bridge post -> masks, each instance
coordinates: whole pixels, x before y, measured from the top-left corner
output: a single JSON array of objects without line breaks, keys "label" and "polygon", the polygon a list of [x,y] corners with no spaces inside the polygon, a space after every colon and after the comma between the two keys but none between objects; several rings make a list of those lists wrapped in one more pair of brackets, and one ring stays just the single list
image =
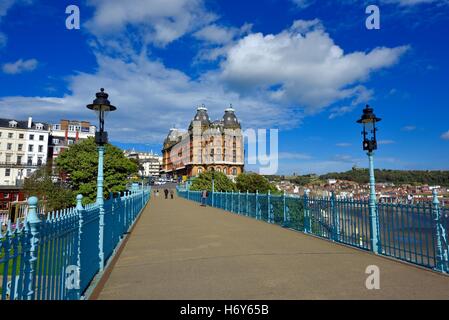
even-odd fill
[{"label": "bridge post", "polygon": [[310,191],[306,190],[304,192],[304,232],[307,233],[312,233],[311,222],[310,210],[309,205],[309,192]]},{"label": "bridge post", "polygon": [[435,188],[433,191],[433,207],[434,225],[436,237],[436,264],[435,269],[439,271],[444,273],[448,272],[448,254],[447,249],[443,249],[443,240],[447,240],[447,236],[443,227],[441,223],[441,216],[440,203],[438,199],[438,193]]},{"label": "bridge post", "polygon": [[283,204],[283,221],[284,225],[282,226],[286,227],[287,225],[287,218],[286,213],[287,215],[286,208],[286,193],[284,189],[283,194],[283,198],[282,196]]},{"label": "bridge post", "polygon": [[336,198],[334,192],[332,192],[330,202],[331,200],[331,206],[330,204],[331,209],[332,221],[332,239],[337,242],[340,241],[340,228],[339,213],[336,207],[336,203],[335,202]]},{"label": "bridge post", "polygon": [[231,212],[234,212],[234,193],[231,189]]},{"label": "bridge post", "polygon": [[268,223],[272,223],[271,216],[271,203],[270,198],[271,194],[270,190],[268,190],[267,195],[267,208],[268,214],[267,219],[268,217]]},{"label": "bridge post", "polygon": [[246,216],[250,215],[249,214],[249,192],[247,189],[246,196]]},{"label": "bridge post", "polygon": [[105,213],[104,208],[103,181],[104,177],[103,176],[103,166],[105,146],[98,146],[99,157],[98,158],[98,166],[97,189],[97,195],[96,202],[99,207],[99,268],[102,272],[104,268],[104,224],[105,226],[104,217]]},{"label": "bridge post", "polygon": [[81,273],[82,275],[81,268],[82,268],[81,261],[82,250],[81,245],[82,233],[83,220],[83,216],[85,212],[84,208],[82,204],[83,195],[79,194],[78,194],[76,198],[77,202],[76,206],[76,210],[78,215],[78,242],[77,247],[78,245],[77,256],[77,280],[78,282],[76,288],[76,299],[79,300],[81,296]]},{"label": "bridge post", "polygon": [[241,204],[240,201],[241,203],[240,194],[240,190],[238,190],[238,213],[240,216],[241,210],[240,206],[241,208]]},{"label": "bridge post", "polygon": [[376,254],[380,253],[381,249],[379,245],[380,241],[379,242],[378,230],[379,220],[376,202],[375,180],[374,171],[374,152],[368,152],[369,162],[370,187],[369,207],[370,213],[370,238],[372,251]]},{"label": "bridge post", "polygon": [[256,209],[255,211],[256,219],[259,219],[259,209],[258,200],[259,202],[258,190],[256,190],[255,201],[256,199],[255,204],[255,209]]},{"label": "bridge post", "polygon": [[26,298],[28,300],[34,300],[35,292],[35,286],[36,266],[38,250],[39,238],[39,234],[41,221],[37,213],[37,207],[38,201],[37,197],[30,197],[28,200],[28,211],[25,224],[29,226],[30,238],[30,245],[28,254],[29,260],[25,262],[26,264],[26,270],[25,268],[26,276],[25,282]]}]

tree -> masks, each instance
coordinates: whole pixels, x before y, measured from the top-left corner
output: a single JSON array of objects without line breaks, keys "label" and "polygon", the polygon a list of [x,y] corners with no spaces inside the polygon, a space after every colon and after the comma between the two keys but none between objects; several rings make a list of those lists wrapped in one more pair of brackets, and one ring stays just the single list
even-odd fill
[{"label": "tree", "polygon": [[[58,169],[68,176],[68,181],[73,191],[83,195],[85,203],[94,201],[96,197],[98,158],[98,153],[94,138],[89,138],[71,146],[57,157],[56,162]],[[138,165],[124,156],[122,150],[107,143],[105,147],[104,168],[104,196],[106,197],[111,192],[117,193],[125,191],[129,176],[138,173]]]},{"label": "tree", "polygon": [[[218,172],[214,172],[214,191],[220,192],[229,191],[235,191],[237,190],[235,185],[224,173]],[[206,171],[208,172],[201,173],[193,182],[191,186],[190,190],[197,191],[205,190],[212,191],[212,171]]]},{"label": "tree", "polygon": [[24,192],[27,197],[35,196],[45,203],[45,212],[62,209],[73,206],[76,201],[74,192],[66,185],[60,182],[56,183],[52,181],[52,172],[51,167],[45,166],[37,170],[29,177],[24,181]]},{"label": "tree", "polygon": [[264,177],[258,174],[254,173],[245,173],[239,175],[236,180],[237,189],[243,192],[249,191],[250,193],[254,193],[257,191],[260,193],[266,193],[269,191],[276,194],[277,190],[276,187],[272,184]]}]

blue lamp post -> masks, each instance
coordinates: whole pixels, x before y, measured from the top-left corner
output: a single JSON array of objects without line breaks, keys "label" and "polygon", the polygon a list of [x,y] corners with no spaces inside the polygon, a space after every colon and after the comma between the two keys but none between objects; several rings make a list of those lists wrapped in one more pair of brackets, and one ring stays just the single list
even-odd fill
[{"label": "blue lamp post", "polygon": [[369,159],[370,190],[369,206],[370,214],[370,237],[372,252],[379,253],[378,219],[378,215],[376,207],[376,194],[375,187],[374,164],[374,152],[377,148],[377,143],[376,134],[377,130],[376,123],[381,121],[381,119],[376,117],[372,108],[367,104],[361,117],[357,122],[363,125],[363,129],[362,133],[363,137],[363,150],[366,151]]},{"label": "blue lamp post", "polygon": [[98,147],[98,151],[99,155],[98,162],[97,192],[96,202],[99,207],[99,250],[100,270],[102,271],[104,267],[104,254],[103,250],[104,236],[104,208],[103,183],[104,179],[103,172],[104,156],[105,146],[108,142],[108,136],[106,131],[104,131],[104,120],[107,112],[111,112],[116,110],[115,106],[111,105],[108,99],[108,94],[104,92],[104,88],[101,88],[100,92],[96,93],[96,98],[92,104],[87,105],[88,109],[95,111],[99,119],[99,129],[95,134],[95,141]]}]

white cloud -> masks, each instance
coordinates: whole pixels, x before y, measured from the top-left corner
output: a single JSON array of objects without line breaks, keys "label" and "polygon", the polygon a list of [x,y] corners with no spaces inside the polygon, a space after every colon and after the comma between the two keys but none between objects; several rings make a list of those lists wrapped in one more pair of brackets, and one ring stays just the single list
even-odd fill
[{"label": "white cloud", "polygon": [[123,32],[128,28],[133,28],[132,30],[136,35],[138,32],[140,39],[146,44],[151,43],[163,46],[202,26],[206,25],[217,18],[215,15],[206,11],[202,0],[129,0],[125,1],[121,0],[89,0],[88,4],[95,7],[94,17],[86,23],[90,31],[98,37],[98,39],[106,43],[117,37],[124,39],[128,38]]},{"label": "white cloud", "polygon": [[416,126],[410,125],[409,126],[405,126],[402,128],[401,129],[402,131],[409,132],[414,131],[416,130]]},{"label": "white cloud", "polygon": [[348,143],[337,143],[336,146],[339,147],[343,147],[343,148],[352,146],[352,144]]},{"label": "white cloud", "polygon": [[379,140],[378,143],[378,145],[386,145],[395,144],[395,141],[391,140]]},{"label": "white cloud", "polygon": [[314,0],[291,0],[296,6],[302,9],[308,7],[314,3]]},{"label": "white cloud", "polygon": [[215,44],[225,44],[231,42],[237,35],[240,29],[236,28],[230,28],[219,26],[215,24],[207,26],[193,34],[196,39],[197,39]]},{"label": "white cloud", "polygon": [[310,155],[301,153],[291,152],[281,152],[278,154],[278,158],[281,160],[309,160],[313,158]]},{"label": "white cloud", "polygon": [[441,135],[441,138],[445,140],[449,140],[449,131],[446,132]]},{"label": "white cloud", "polygon": [[299,119],[291,112],[280,109],[276,105],[257,97],[240,97],[235,93],[225,91],[221,85],[212,79],[194,81],[186,74],[177,70],[167,68],[160,62],[151,61],[145,57],[141,57],[131,62],[125,62],[120,59],[97,55],[98,70],[95,74],[81,73],[68,79],[70,94],[60,98],[34,97],[8,97],[0,98],[0,108],[6,118],[25,119],[31,115],[44,121],[56,122],[63,118],[90,119],[96,123],[95,115],[84,107],[93,100],[96,92],[103,86],[110,95],[111,102],[119,109],[106,118],[106,127],[113,141],[144,143],[159,143],[165,138],[168,129],[174,125],[180,128],[187,128],[196,111],[196,106],[205,103],[212,119],[221,118],[229,103],[233,103],[238,117],[246,128],[267,128],[274,124],[284,127],[297,126]]},{"label": "white cloud", "polygon": [[343,99],[356,100],[362,100],[370,95],[358,84],[368,79],[372,72],[394,65],[407,50],[407,46],[392,48],[378,47],[367,53],[363,52],[346,53],[332,40],[318,20],[307,21],[299,20],[294,22],[292,27],[277,34],[264,35],[260,33],[250,34],[230,48],[221,66],[222,70],[221,78],[233,89],[243,94],[254,93],[256,87],[259,92],[265,92],[270,99],[281,104],[288,104],[304,108],[307,113],[315,113],[336,102]]},{"label": "white cloud", "polygon": [[11,74],[19,74],[24,72],[28,72],[32,71],[37,68],[39,62],[35,59],[31,59],[27,60],[20,59],[15,62],[7,63],[3,64],[2,69],[4,73]]},{"label": "white cloud", "polygon": [[249,34],[252,28],[252,24],[246,23],[239,28],[222,26],[215,24],[209,25],[198,31],[193,34],[194,38],[203,42],[203,46],[198,53],[196,60],[214,61],[226,55],[226,54],[239,39],[243,36]]}]

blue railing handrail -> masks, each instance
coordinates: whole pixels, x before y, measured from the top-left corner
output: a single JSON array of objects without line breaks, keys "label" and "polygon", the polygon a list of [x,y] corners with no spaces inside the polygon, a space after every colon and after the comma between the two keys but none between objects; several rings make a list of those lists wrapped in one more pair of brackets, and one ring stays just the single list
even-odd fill
[{"label": "blue railing handrail", "polygon": [[[70,300],[81,299],[93,279],[102,269],[99,264],[99,251],[101,247],[105,253],[105,259],[111,258],[118,244],[134,223],[151,196],[151,188],[142,188],[126,191],[122,197],[111,197],[104,202],[105,216],[105,227],[101,229],[99,223],[100,205],[96,203],[82,205],[82,196],[78,194],[76,207],[53,211],[43,215],[37,212],[37,198],[30,196],[26,222],[18,223],[13,227],[13,221],[8,221],[5,230],[0,230],[0,300]],[[101,246],[99,239],[105,239]]]},{"label": "blue railing handrail", "polygon": [[[369,251],[373,251],[373,240],[370,233],[372,221],[370,218],[369,199],[336,198],[335,196],[325,197],[312,197],[305,193],[303,196],[277,195],[244,192],[212,192],[206,200],[207,205],[283,226]],[[410,204],[375,203],[375,209],[377,213],[375,221],[377,230],[377,239],[374,239],[378,246],[376,254],[389,256],[438,271],[444,273],[449,273],[448,242],[449,218],[449,210],[440,206],[437,192],[434,190],[432,202]],[[192,201],[202,202],[202,192],[178,189],[178,195]]]}]

